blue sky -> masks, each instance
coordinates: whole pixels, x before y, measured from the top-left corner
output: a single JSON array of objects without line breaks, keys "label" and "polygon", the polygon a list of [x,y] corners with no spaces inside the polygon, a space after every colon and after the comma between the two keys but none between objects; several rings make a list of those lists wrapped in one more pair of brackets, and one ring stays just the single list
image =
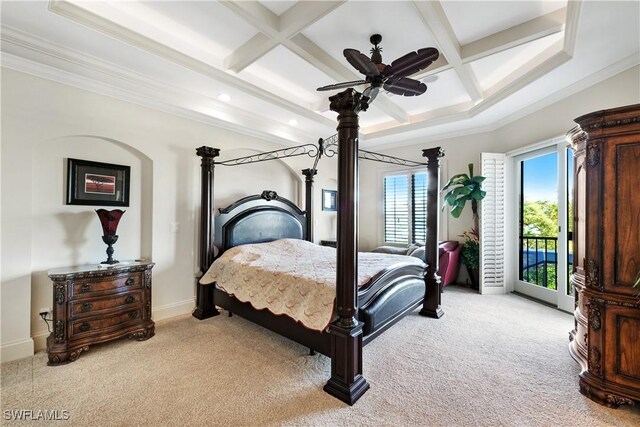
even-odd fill
[{"label": "blue sky", "polygon": [[557,177],[557,153],[551,153],[543,156],[534,158],[524,161],[524,193],[525,199],[530,201],[543,200],[557,201],[557,188],[558,184]]}]

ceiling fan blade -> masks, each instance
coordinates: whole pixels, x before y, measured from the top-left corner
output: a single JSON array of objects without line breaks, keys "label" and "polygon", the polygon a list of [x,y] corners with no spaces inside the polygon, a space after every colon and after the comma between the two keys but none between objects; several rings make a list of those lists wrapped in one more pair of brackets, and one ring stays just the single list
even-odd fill
[{"label": "ceiling fan blade", "polygon": [[369,97],[369,105],[374,100],[379,92],[380,87],[378,86],[374,87],[370,86],[363,92],[363,96],[365,96]]},{"label": "ceiling fan blade", "polygon": [[338,89],[347,88],[367,83],[365,80],[359,80],[355,81],[352,81],[329,85],[318,88],[317,87],[317,91],[323,91],[334,90]]},{"label": "ceiling fan blade", "polygon": [[426,92],[427,86],[423,83],[419,81],[412,79],[404,77],[399,77],[401,78],[389,79],[384,85],[384,89],[394,94],[406,96],[417,96],[422,94]]},{"label": "ceiling fan blade", "polygon": [[415,73],[426,68],[439,58],[439,51],[433,47],[420,49],[416,52],[411,52],[397,59],[384,69],[384,74],[388,77],[404,77]]},{"label": "ceiling fan blade", "polygon": [[376,64],[372,62],[370,58],[355,49],[348,49],[344,49],[343,53],[348,62],[355,68],[364,75],[372,77],[377,76],[381,73],[376,65]]}]

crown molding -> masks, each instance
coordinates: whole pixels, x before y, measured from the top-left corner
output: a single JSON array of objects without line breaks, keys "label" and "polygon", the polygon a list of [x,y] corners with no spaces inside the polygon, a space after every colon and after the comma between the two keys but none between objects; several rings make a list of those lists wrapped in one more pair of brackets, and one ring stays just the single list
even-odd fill
[{"label": "crown molding", "polygon": [[[159,84],[153,85],[148,79],[144,82],[137,82],[139,91],[128,89],[99,80],[83,76],[3,51],[1,55],[2,67],[98,94],[184,118],[238,133],[244,135],[287,146],[291,146],[314,140],[315,135],[296,133],[295,138],[280,137],[257,129],[273,128],[273,123],[268,123],[263,119],[257,116],[248,114],[239,110],[234,115],[243,119],[240,123],[233,123],[198,111],[210,109],[217,103],[212,100],[201,99],[194,102],[192,108],[186,108],[142,92],[144,88],[167,95],[183,97],[187,96],[205,98],[200,95],[188,94],[184,92],[170,91],[164,86]],[[119,76],[127,80],[132,81],[130,77]],[[292,132],[283,126],[284,131]]]},{"label": "crown molding", "polygon": [[448,139],[497,131],[510,124],[529,115],[602,82],[636,66],[640,66],[640,55],[636,54],[627,57],[580,80],[571,85],[543,98],[539,101],[520,109],[509,115],[489,125],[479,126],[474,126],[458,131],[445,131],[429,136],[421,138],[419,143],[415,143],[415,139],[400,142],[375,144],[375,142],[369,144],[368,147],[384,150],[409,146],[418,145],[422,146],[426,143],[434,143]]},{"label": "crown molding", "polygon": [[332,121],[323,116],[293,102],[243,80],[208,64],[122,26],[68,1],[62,0],[52,0],[48,3],[50,11],[94,30],[155,55],[165,60],[178,65],[247,93],[257,98],[271,103],[298,115],[325,125],[334,125]]}]

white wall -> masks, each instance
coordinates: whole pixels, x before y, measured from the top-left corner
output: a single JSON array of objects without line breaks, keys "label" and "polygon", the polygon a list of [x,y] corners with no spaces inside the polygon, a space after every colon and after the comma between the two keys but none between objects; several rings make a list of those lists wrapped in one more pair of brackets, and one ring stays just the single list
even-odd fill
[{"label": "white wall", "polygon": [[[199,200],[199,159],[195,155],[195,147],[206,145],[220,148],[223,159],[260,149],[266,151],[282,147],[261,140],[13,71],[2,69],[1,245],[0,332],[3,361],[30,355],[34,351],[33,336],[41,349],[47,329],[37,315],[39,307],[51,306],[51,289],[45,274],[45,269],[102,260],[105,256],[97,218],[92,208],[64,205],[64,158],[75,157],[132,165],[133,175],[132,201],[118,231],[121,240],[114,247],[119,258],[151,257],[154,262],[153,315],[155,320],[192,311],[197,267],[196,243]],[[422,149],[440,145],[446,150],[444,181],[451,175],[465,170],[468,162],[478,163],[482,151],[504,152],[562,134],[573,126],[573,118],[591,111],[639,102],[639,68],[635,67],[601,83],[495,131],[476,135],[437,141],[418,141],[415,145],[386,152],[419,161]],[[310,158],[304,156],[287,160],[286,165],[276,162],[242,171],[217,169],[215,192],[218,207],[252,192],[270,189],[302,202],[302,184],[298,171],[311,165]],[[383,167],[372,162],[362,163],[360,170],[360,248],[366,250],[378,246],[382,212],[381,179]],[[335,237],[335,213],[321,211],[321,188],[336,189],[335,159],[322,159],[315,187],[316,240]],[[444,220],[440,238],[454,239],[472,223],[468,209],[459,220]],[[170,223],[180,223],[179,233],[170,233]]]},{"label": "white wall", "polygon": [[[197,223],[199,212],[200,159],[195,155],[195,148],[204,145],[221,148],[221,159],[282,148],[275,144],[6,69],[2,69],[2,130],[1,285],[0,292],[2,361],[28,356],[37,348],[43,348],[47,327],[37,315],[39,308],[52,306],[51,285],[46,275],[46,269],[85,263],[96,263],[106,258],[98,218],[93,210],[98,206],[65,206],[65,162],[68,157],[128,165],[132,167],[131,202],[118,228],[119,240],[114,246],[116,257],[121,260],[143,257],[150,258],[156,263],[153,273],[153,316],[156,320],[192,311],[194,305],[195,275],[197,271]],[[300,170],[311,166],[313,159],[303,156],[280,162],[269,162],[256,167],[216,168],[216,207],[224,206],[239,197],[270,189],[302,205],[304,188]],[[335,176],[335,161],[321,163],[315,189],[316,213],[319,209],[321,189],[331,187]],[[317,215],[316,236],[318,240],[330,234],[332,225],[327,216]],[[179,223],[178,233],[170,232],[170,223]]]},{"label": "white wall", "polygon": [[[474,163],[474,173],[479,174],[480,153],[485,152],[505,153],[511,150],[563,135],[575,125],[572,119],[591,112],[640,102],[640,67],[636,66],[615,76],[494,131],[454,138],[422,141],[410,146],[382,151],[383,153],[414,160],[421,160],[422,149],[440,146],[445,150],[445,156],[442,160],[444,167],[444,173],[441,179],[441,187],[445,184],[449,177],[458,173],[467,173],[467,163]],[[382,176],[384,172],[393,169],[374,162],[361,162],[360,183],[360,250],[369,250],[382,244]],[[440,240],[463,240],[458,236],[472,225],[471,207],[466,207],[459,219],[453,219],[445,212],[441,212]],[[466,280],[466,273],[461,268],[460,282]]]}]

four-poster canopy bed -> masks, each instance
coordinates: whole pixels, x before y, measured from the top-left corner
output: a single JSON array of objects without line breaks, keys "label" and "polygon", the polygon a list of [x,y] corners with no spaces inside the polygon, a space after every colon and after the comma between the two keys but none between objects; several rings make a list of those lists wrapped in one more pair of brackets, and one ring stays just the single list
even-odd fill
[{"label": "four-poster canopy bed", "polygon": [[[225,284],[217,283],[205,284],[198,280],[195,317],[203,319],[218,315],[217,306],[236,314],[331,357],[331,377],[325,387],[325,391],[350,405],[356,402],[370,386],[362,375],[362,347],[405,315],[422,305],[421,315],[437,318],[442,317],[440,279],[437,275],[438,252],[437,231],[438,225],[439,159],[443,154],[439,147],[423,150],[424,163],[407,160],[358,149],[358,112],[367,109],[369,99],[352,88],[330,98],[330,109],[338,113],[337,137],[319,141],[318,145],[309,144],[216,163],[220,150],[209,147],[199,147],[197,153],[202,159],[200,263],[201,277],[212,267],[213,261],[230,254],[234,258],[258,259],[260,254],[240,255],[241,248],[257,248],[252,244],[283,239],[297,239],[313,242],[313,183],[318,161],[322,155],[329,157],[338,156],[338,212],[336,248],[320,248],[324,251],[335,251],[329,256],[335,260],[335,308],[328,327],[312,329],[291,317],[274,313],[267,309],[256,308],[252,301],[240,300],[237,293],[224,291]],[[357,199],[359,158],[406,166],[426,166],[428,179],[427,200],[427,234],[425,262],[395,262],[363,281],[358,272]],[[299,209],[294,203],[267,190],[260,195],[246,197],[219,211],[219,216],[214,216],[214,166],[233,166],[302,155],[316,158],[313,167],[304,170],[306,212]],[[311,257],[327,257],[327,252],[315,253],[313,248],[306,247],[301,253],[308,249]],[[294,244],[288,240],[278,245]]]}]

